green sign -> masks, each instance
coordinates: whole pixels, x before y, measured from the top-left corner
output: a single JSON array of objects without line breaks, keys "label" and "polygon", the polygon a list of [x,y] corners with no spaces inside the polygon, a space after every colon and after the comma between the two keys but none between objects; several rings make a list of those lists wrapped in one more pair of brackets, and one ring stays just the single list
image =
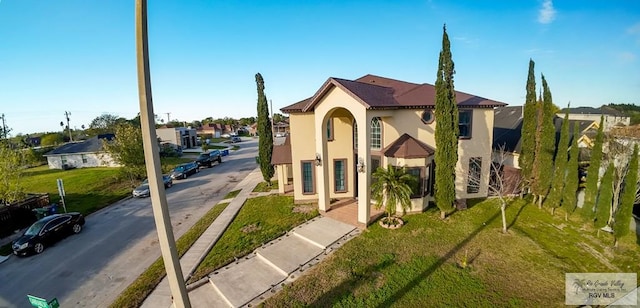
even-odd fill
[{"label": "green sign", "polygon": [[59,308],[59,303],[57,299],[58,298],[55,298],[49,302],[45,299],[30,295],[27,295],[28,298],[33,307],[44,308]]}]

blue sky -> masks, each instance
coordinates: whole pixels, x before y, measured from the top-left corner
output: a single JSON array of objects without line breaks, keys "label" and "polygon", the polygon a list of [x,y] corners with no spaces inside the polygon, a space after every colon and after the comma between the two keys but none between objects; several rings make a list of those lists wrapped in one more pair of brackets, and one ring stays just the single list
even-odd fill
[{"label": "blue sky", "polygon": [[[456,69],[455,86],[457,90],[515,105],[523,105],[529,57],[536,61],[536,75],[544,74],[550,86],[555,105],[598,106],[612,102],[640,104],[640,1],[630,0],[594,1],[524,1],[345,1],[157,1],[149,0],[150,62],[155,113],[160,117],[188,121],[229,116],[235,118],[255,116],[257,99],[255,75],[259,71],[265,79],[266,93],[276,110],[311,96],[330,77],[353,79],[370,74],[419,83],[434,83],[443,23],[447,24]],[[139,111],[137,90],[134,25],[134,1],[62,0],[0,0],[0,108],[13,135],[59,130],[65,111],[71,112],[71,126],[79,128],[105,112],[132,119]]]}]

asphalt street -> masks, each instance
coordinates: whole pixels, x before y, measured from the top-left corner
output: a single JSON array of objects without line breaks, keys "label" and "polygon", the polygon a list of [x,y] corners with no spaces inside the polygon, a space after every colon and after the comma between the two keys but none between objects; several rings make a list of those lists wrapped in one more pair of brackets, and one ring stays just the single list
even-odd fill
[{"label": "asphalt street", "polygon": [[[51,247],[47,247],[42,254],[25,258],[12,257],[0,265],[0,308],[9,307],[32,307],[27,299],[27,294],[33,295],[47,299],[58,298],[62,307],[106,307],[155,260],[161,255],[149,197],[142,199],[128,198],[90,215],[86,217],[85,229],[78,235],[71,236]],[[174,181],[174,186],[166,190],[169,207],[174,233],[177,239],[211,208],[216,204],[241,180],[256,167],[257,140],[239,142],[240,149],[223,158],[223,163],[209,168],[205,168],[187,179]]]}]

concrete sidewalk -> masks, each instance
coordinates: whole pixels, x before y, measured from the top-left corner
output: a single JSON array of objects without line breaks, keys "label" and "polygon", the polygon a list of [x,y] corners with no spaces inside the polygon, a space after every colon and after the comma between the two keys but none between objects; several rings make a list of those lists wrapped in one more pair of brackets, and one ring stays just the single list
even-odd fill
[{"label": "concrete sidewalk", "polygon": [[[241,189],[241,191],[229,204],[225,209],[180,259],[181,268],[186,281],[190,277],[200,263],[206,256],[211,248],[217,241],[225,231],[228,226],[235,217],[243,205],[246,199],[251,196],[257,196],[252,191],[257,184],[263,181],[262,175],[259,168],[257,168],[235,186],[232,191]],[[172,306],[171,293],[166,276],[149,296],[145,300],[142,307],[168,307]],[[227,202],[225,200],[220,202]]]},{"label": "concrete sidewalk", "polygon": [[[295,228],[283,236],[265,244],[248,255],[212,273],[206,278],[187,286],[192,307],[253,307],[275,293],[285,285],[295,280],[311,267],[317,264],[347,241],[360,234],[361,230],[351,225],[326,217],[319,216]],[[189,278],[238,213],[247,198],[271,194],[269,193],[252,193],[253,187],[263,180],[260,170],[257,168],[238,184],[234,190],[242,189],[220,215],[185,254],[180,261],[185,280]],[[165,277],[152,293],[143,302],[142,307],[173,307],[169,285]],[[229,201],[224,199],[220,203]]]}]

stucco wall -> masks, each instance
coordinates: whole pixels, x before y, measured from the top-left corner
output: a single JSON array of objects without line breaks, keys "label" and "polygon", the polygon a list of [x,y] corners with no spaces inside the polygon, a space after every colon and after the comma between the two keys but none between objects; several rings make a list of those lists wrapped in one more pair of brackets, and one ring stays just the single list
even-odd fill
[{"label": "stucco wall", "polygon": [[[630,117],[620,117],[609,115],[604,115],[604,126],[603,130],[608,131],[619,123],[625,125],[630,125]],[[601,114],[569,114],[569,120],[590,121],[599,123],[601,118]],[[559,113],[555,115],[561,118],[564,118],[565,114]]]},{"label": "stucco wall", "polygon": [[303,195],[302,182],[301,160],[315,160],[315,141],[314,114],[307,113],[305,114],[290,114],[289,121],[292,128],[289,138],[291,138],[292,152],[292,163],[291,167],[294,179],[293,183],[294,187],[294,200],[313,200],[317,199],[317,195]]}]

